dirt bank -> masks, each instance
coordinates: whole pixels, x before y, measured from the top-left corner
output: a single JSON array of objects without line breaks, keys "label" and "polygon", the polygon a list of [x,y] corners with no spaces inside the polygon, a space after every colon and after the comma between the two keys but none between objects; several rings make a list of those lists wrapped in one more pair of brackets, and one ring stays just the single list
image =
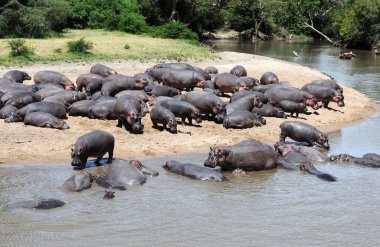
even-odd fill
[{"label": "dirt bank", "polygon": [[[198,126],[177,126],[181,133],[171,134],[166,131],[159,131],[153,128],[148,114],[142,121],[145,126],[144,135],[134,135],[116,127],[116,121],[102,121],[79,117],[69,117],[67,122],[71,128],[63,131],[26,126],[22,123],[7,124],[0,120],[0,131],[2,140],[0,144],[0,162],[13,163],[27,163],[63,161],[70,161],[70,148],[76,142],[77,137],[91,131],[100,129],[111,132],[116,137],[115,157],[127,158],[141,156],[155,156],[172,153],[199,151],[206,151],[210,146],[232,144],[247,138],[252,138],[266,142],[277,142],[279,137],[279,125],[284,119],[266,118],[267,124],[263,127],[240,130],[224,129],[222,125],[217,125],[213,122],[205,121]],[[216,66],[220,72],[227,72],[234,66],[238,64],[243,65],[247,70],[249,76],[259,78],[264,72],[271,71],[277,74],[279,78],[290,82],[292,86],[299,87],[313,80],[329,77],[318,71],[292,63],[255,55],[230,52],[216,53],[221,58],[211,61],[206,61],[198,63],[188,62],[194,65],[204,68],[208,66]],[[329,105],[336,110],[319,109],[318,114],[304,115],[306,119],[302,120],[326,132],[334,131],[367,117],[377,109],[375,102],[364,95],[350,88],[344,87],[345,107],[340,108],[334,103]],[[74,82],[79,74],[88,73],[92,64],[86,63],[65,63],[52,65],[37,65],[20,68],[11,68],[24,70],[32,76],[39,70],[54,70],[65,74]],[[120,73],[130,75],[141,72],[155,64],[154,62],[144,63],[136,61],[101,62],[115,69]],[[0,68],[0,75],[4,74],[10,68]]]}]

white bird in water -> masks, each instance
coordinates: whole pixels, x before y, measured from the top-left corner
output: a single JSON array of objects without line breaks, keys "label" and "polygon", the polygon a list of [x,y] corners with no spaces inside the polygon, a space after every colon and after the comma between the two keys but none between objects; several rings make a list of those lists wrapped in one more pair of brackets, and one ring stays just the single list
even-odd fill
[{"label": "white bird in water", "polygon": [[297,52],[293,50],[293,54],[297,57],[299,56]]}]

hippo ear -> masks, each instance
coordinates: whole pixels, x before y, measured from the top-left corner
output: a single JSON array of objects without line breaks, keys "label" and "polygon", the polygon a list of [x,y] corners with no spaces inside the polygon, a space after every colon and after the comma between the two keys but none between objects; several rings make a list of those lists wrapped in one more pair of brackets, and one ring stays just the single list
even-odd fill
[{"label": "hippo ear", "polygon": [[219,149],[218,152],[218,154],[224,155],[225,154],[225,150],[223,149]]}]

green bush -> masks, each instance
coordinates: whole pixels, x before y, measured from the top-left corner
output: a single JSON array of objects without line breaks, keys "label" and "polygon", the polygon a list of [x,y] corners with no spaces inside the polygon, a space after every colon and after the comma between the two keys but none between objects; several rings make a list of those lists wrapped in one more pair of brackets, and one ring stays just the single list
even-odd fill
[{"label": "green bush", "polygon": [[123,31],[130,33],[136,34],[140,34],[147,30],[147,25],[143,16],[137,13],[129,13],[120,17],[119,25],[118,30]]},{"label": "green bush", "polygon": [[124,49],[130,49],[130,46],[127,44],[125,44],[124,47]]},{"label": "green bush", "polygon": [[30,47],[25,44],[26,42],[25,40],[17,39],[16,40],[12,40],[8,41],[8,44],[11,49],[10,55],[13,57],[24,57],[28,58],[32,57],[35,53],[34,54],[34,49]]},{"label": "green bush", "polygon": [[156,37],[164,38],[177,39],[182,39],[197,40],[198,38],[197,34],[189,29],[187,25],[181,22],[177,21],[169,21],[169,22],[163,25],[155,27],[151,27],[149,33],[151,36]]},{"label": "green bush", "polygon": [[78,53],[90,53],[89,50],[91,50],[93,47],[93,42],[84,40],[85,39],[84,37],[80,39],[75,41],[71,41],[67,42],[67,47],[68,45],[69,52]]}]

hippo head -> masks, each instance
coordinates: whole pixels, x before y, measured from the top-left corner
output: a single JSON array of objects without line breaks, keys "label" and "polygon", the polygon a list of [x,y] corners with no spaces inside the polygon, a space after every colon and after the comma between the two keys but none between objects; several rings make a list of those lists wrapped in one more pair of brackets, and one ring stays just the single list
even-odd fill
[{"label": "hippo head", "polygon": [[284,157],[289,153],[294,150],[294,147],[290,145],[288,145],[283,142],[278,142],[276,143],[275,143],[274,147],[277,154],[282,156],[283,157]]},{"label": "hippo head", "polygon": [[101,84],[100,84],[93,82],[89,82],[86,86],[85,91],[87,96],[88,95],[92,95],[98,91],[100,91],[101,87]]},{"label": "hippo head", "polygon": [[70,128],[65,121],[61,120],[58,120],[58,121],[51,123],[51,127],[57,129],[68,129]]},{"label": "hippo head", "polygon": [[22,76],[23,80],[31,80],[31,76],[29,76],[26,72],[22,72]]},{"label": "hippo head", "polygon": [[252,103],[253,107],[255,107],[259,108],[263,107],[263,104],[257,95],[254,95],[252,99]]},{"label": "hippo head", "polygon": [[310,95],[310,96],[307,97],[304,103],[305,103],[306,106],[310,106],[311,107],[315,110],[318,110],[319,109],[316,98],[315,97]]},{"label": "hippo head", "polygon": [[220,114],[222,111],[224,107],[225,109],[226,105],[224,104],[217,103],[216,105],[212,106],[211,106],[213,114],[216,115]]},{"label": "hippo head", "polygon": [[233,88],[232,91],[232,93],[235,93],[239,91],[247,90],[247,85],[242,81],[237,83],[236,84]]},{"label": "hippo head", "polygon": [[164,165],[161,167],[167,170],[170,170],[172,167],[174,163],[172,162],[174,161],[166,161]]},{"label": "hippo head", "polygon": [[200,112],[197,108],[196,110],[192,111],[190,115],[192,119],[194,119],[197,123],[201,123],[202,121]]},{"label": "hippo head", "polygon": [[215,167],[219,165],[223,164],[226,162],[226,158],[228,154],[228,151],[222,147],[218,147],[212,148],[210,146],[210,150],[209,155],[208,157],[204,163],[205,166],[214,168]]},{"label": "hippo head", "polygon": [[343,94],[338,91],[336,91],[333,95],[331,99],[331,101],[337,103],[339,107],[341,107],[345,106]]},{"label": "hippo head", "polygon": [[266,125],[266,121],[265,118],[260,115],[257,115],[258,119],[258,122],[262,124],[260,125]]},{"label": "hippo head", "polygon": [[322,145],[323,148],[328,149],[330,148],[328,141],[328,137],[324,134],[322,133],[318,133],[316,137],[316,142],[321,145]]},{"label": "hippo head", "polygon": [[74,146],[71,150],[71,155],[72,161],[71,165],[77,167],[78,167],[81,169],[85,168],[85,163],[87,155],[86,156],[86,151],[85,151],[83,146],[81,145],[74,145]]},{"label": "hippo head", "polygon": [[137,119],[135,119],[131,125],[131,132],[137,134],[142,134],[143,132],[144,126],[141,121],[141,116],[142,115],[138,114]]},{"label": "hippo head", "polygon": [[274,112],[274,117],[281,118],[287,118],[287,116],[285,112],[281,109],[280,108]]},{"label": "hippo head", "polygon": [[226,118],[227,112],[226,107],[223,107],[221,110],[221,112],[215,116],[215,122],[218,123],[223,123],[225,116]]},{"label": "hippo head", "polygon": [[167,124],[170,129],[170,132],[173,133],[177,133],[177,124],[175,119],[170,119]]},{"label": "hippo head", "polygon": [[146,167],[138,160],[133,160],[129,161],[130,164],[131,165],[139,170],[145,175],[154,176],[158,176],[159,174],[158,172]]},{"label": "hippo head", "polygon": [[141,101],[140,103],[141,105],[141,114],[143,118],[147,113],[149,113],[148,105],[144,102]]},{"label": "hippo head", "polygon": [[69,82],[64,82],[63,85],[65,89],[66,90],[71,91],[75,90],[75,86],[71,81]]},{"label": "hippo head", "polygon": [[111,70],[107,70],[106,74],[105,72],[105,77],[112,76],[112,75],[116,75],[118,73],[114,70],[110,69]]},{"label": "hippo head", "polygon": [[4,119],[4,122],[8,123],[15,122],[21,122],[23,121],[23,117],[20,113],[16,112],[12,112],[10,116]]},{"label": "hippo head", "polygon": [[24,104],[21,99],[17,99],[16,101],[11,102],[11,105],[16,106],[14,107],[20,108],[24,106]]},{"label": "hippo head", "polygon": [[134,84],[134,89],[138,89],[141,90],[145,88],[145,87],[148,83],[146,79],[141,78],[139,79],[135,79]]},{"label": "hippo head", "polygon": [[332,161],[338,161],[345,162],[349,162],[349,156],[346,154],[340,154],[338,155],[332,155],[328,158]]},{"label": "hippo head", "polygon": [[105,191],[105,196],[104,194],[103,199],[111,199],[115,197],[115,192],[113,191]]}]

